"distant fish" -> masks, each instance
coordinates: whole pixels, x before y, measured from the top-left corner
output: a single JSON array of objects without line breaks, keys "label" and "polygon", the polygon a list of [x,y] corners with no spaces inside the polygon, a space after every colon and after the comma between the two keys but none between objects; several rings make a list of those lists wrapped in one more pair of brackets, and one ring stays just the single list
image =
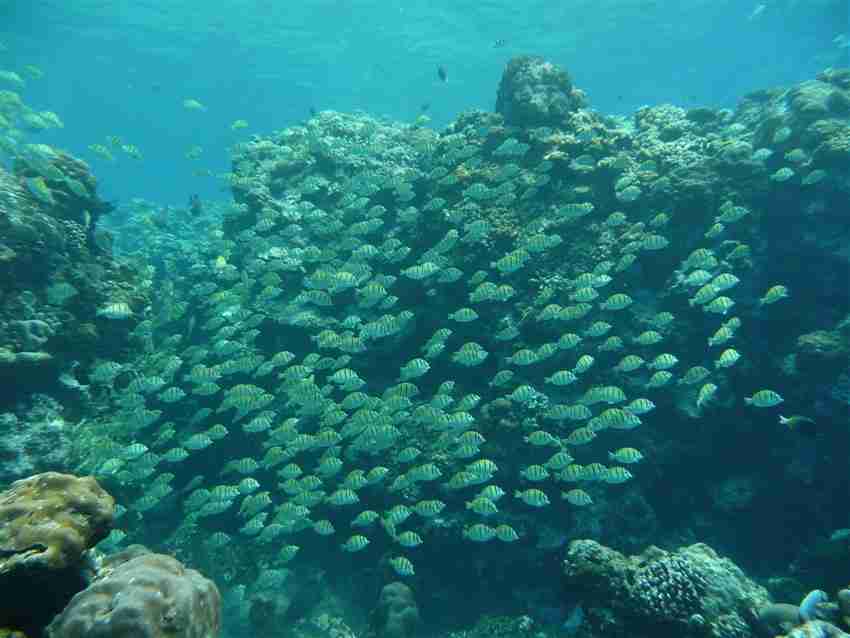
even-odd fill
[{"label": "distant fish", "polygon": [[133,312],[129,305],[125,302],[110,302],[99,308],[96,314],[99,316],[109,319],[121,320],[129,318],[133,316]]},{"label": "distant fish", "polygon": [[790,429],[796,431],[805,436],[814,436],[816,433],[816,422],[812,419],[808,417],[800,415],[794,415],[787,417],[779,415],[779,423],[786,426]]},{"label": "distant fish", "polygon": [[437,70],[437,75],[439,79],[443,82],[447,82],[447,72],[444,66],[440,65]]},{"label": "distant fish", "polygon": [[496,39],[494,43],[494,48],[501,48],[506,46],[508,42],[504,39]]},{"label": "distant fish", "polygon": [[201,103],[197,100],[192,98],[183,100],[183,107],[188,110],[193,111],[197,111],[204,112],[208,109]]},{"label": "distant fish", "polygon": [[423,113],[428,111],[429,110],[431,106],[430,102],[425,102],[420,105],[420,109]]},{"label": "distant fish", "polygon": [[765,11],[766,7],[765,3],[761,3],[756,6],[748,17],[748,21],[751,21],[757,18]]},{"label": "distant fish", "polygon": [[42,203],[49,205],[54,205],[55,203],[50,189],[47,185],[45,179],[40,176],[35,177],[26,178],[25,183],[28,190],[32,196]]},{"label": "distant fish", "polygon": [[199,215],[203,213],[203,205],[199,195],[194,194],[189,197],[188,205],[190,212],[194,215]]},{"label": "distant fish", "polygon": [[837,542],[843,541],[850,540],[850,529],[845,528],[841,528],[834,531],[830,536],[830,541]]}]

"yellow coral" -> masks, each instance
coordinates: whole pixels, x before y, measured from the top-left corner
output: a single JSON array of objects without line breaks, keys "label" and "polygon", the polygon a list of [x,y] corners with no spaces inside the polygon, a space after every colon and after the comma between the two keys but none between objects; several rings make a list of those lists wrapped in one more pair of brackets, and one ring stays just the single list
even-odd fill
[{"label": "yellow coral", "polygon": [[77,564],[85,551],[107,536],[113,519],[114,499],[91,477],[79,478],[71,475],[49,472],[14,482],[9,490],[0,494],[0,547],[3,551],[0,557],[0,575],[17,569],[37,566],[52,569],[59,569]]}]

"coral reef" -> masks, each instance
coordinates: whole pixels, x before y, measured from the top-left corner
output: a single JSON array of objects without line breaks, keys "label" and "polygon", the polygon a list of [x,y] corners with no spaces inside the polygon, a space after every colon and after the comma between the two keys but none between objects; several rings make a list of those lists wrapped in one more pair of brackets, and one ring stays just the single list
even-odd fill
[{"label": "coral reef", "polygon": [[0,620],[0,626],[19,628],[28,632],[38,627],[63,608],[68,599],[81,588],[87,550],[107,536],[112,522],[114,501],[92,477],[80,478],[70,475],[48,472],[17,481],[6,491],[0,494]]},{"label": "coral reef", "polygon": [[697,544],[669,553],[652,546],[640,555],[628,557],[590,540],[578,540],[570,543],[564,563],[564,573],[568,589],[580,597],[589,623],[597,634],[612,636],[652,636],[661,631],[678,631],[679,635],[710,636],[721,638],[747,637],[751,635],[754,609],[770,603],[767,591],[753,582],[729,560],[720,557],[707,545]]},{"label": "coral reef", "polygon": [[[785,387],[782,371],[792,369],[799,337],[833,327],[850,303],[834,258],[805,212],[819,202],[839,235],[841,173],[811,174],[808,138],[790,143],[776,127],[762,135],[769,119],[786,116],[788,90],[749,97],[735,110],[685,109],[667,104],[642,108],[631,119],[606,117],[588,108],[564,71],[536,58],[512,60],[503,79],[500,113],[465,112],[439,134],[425,127],[324,110],[299,125],[237,145],[227,180],[236,203],[210,215],[131,202],[109,224],[125,237],[118,245],[157,269],[162,281],[152,314],[132,331],[144,351],[90,381],[104,413],[78,429],[81,468],[111,482],[140,524],[127,541],[164,540],[166,547],[228,582],[258,583],[257,566],[276,572],[310,561],[331,572],[340,568],[328,547],[342,548],[360,568],[410,550],[410,563],[395,562],[422,590],[471,587],[478,577],[497,582],[527,609],[550,606],[545,597],[514,597],[521,587],[507,583],[511,563],[546,564],[567,539],[590,537],[632,553],[652,542],[668,547],[701,540],[727,552],[780,554],[797,545],[762,542],[775,524],[777,492],[817,506],[829,500],[793,479],[826,468],[800,452],[799,434],[782,429],[774,412],[745,408],[740,389],[774,388],[800,415],[811,415],[814,390],[824,378],[802,373]],[[455,550],[473,535],[474,551],[458,550],[456,569],[469,575],[448,581],[429,553],[433,544]],[[254,623],[291,615],[287,594],[278,599],[254,590]],[[807,268],[829,286],[829,306],[799,276],[802,264],[790,261],[804,242]],[[725,280],[721,306],[701,307],[694,297],[707,283]],[[627,468],[608,465],[623,446],[640,448],[642,461]],[[792,299],[762,306],[763,292],[779,281],[788,285]],[[679,573],[677,558],[642,575],[649,580]],[[622,396],[638,402],[646,427],[639,427]],[[526,105],[547,123],[515,119]],[[673,368],[646,372],[660,356]],[[304,542],[294,535],[312,527],[318,536]],[[698,606],[682,594],[680,615]],[[681,587],[699,593],[702,582],[683,580]],[[729,368],[719,358],[726,352],[741,364]],[[611,399],[591,396],[600,388],[614,389]],[[750,450],[770,448],[755,465]],[[807,533],[788,520],[789,535]]]},{"label": "coral reef", "polygon": [[301,620],[287,632],[294,638],[357,638],[357,635],[342,617],[324,613],[322,613],[316,616]]},{"label": "coral reef", "polygon": [[125,303],[141,314],[151,299],[136,269],[118,263],[109,252],[108,237],[97,229],[98,218],[112,208],[96,195],[96,182],[86,163],[45,145],[29,145],[16,159],[13,174],[0,167],[0,348],[0,378],[14,378],[20,393],[32,387],[46,387],[77,360],[86,366],[97,357],[115,356],[129,346],[128,331],[138,319],[122,322],[110,321],[100,310],[108,304]]},{"label": "coral reef", "polygon": [[70,471],[71,436],[70,427],[63,417],[63,409],[61,404],[49,396],[37,393],[25,397],[15,407],[14,411],[0,412],[0,431],[4,432],[0,440],[0,484],[7,484],[34,474],[49,471]]},{"label": "coral reef", "polygon": [[104,561],[92,583],[74,597],[62,613],[55,618],[48,628],[48,637],[55,638],[215,638],[219,632],[221,599],[217,587],[198,572],[188,568],[172,557],[148,552],[144,547],[132,546],[124,551],[109,557]]},{"label": "coral reef", "polygon": [[528,616],[513,617],[509,616],[485,615],[480,618],[473,627],[468,630],[452,632],[448,634],[448,638],[529,638],[533,636],[544,636],[548,635],[536,630],[540,629],[534,625],[533,619]]},{"label": "coral reef", "polygon": [[[435,616],[486,581],[489,588],[463,610],[470,614],[499,606],[495,591],[522,613],[560,625],[567,606],[552,600],[553,556],[568,539],[591,537],[629,553],[653,542],[670,548],[700,539],[737,556],[792,559],[813,525],[781,501],[827,511],[847,481],[815,475],[841,464],[805,454],[799,433],[787,431],[769,409],[746,407],[743,397],[765,387],[802,415],[824,416],[822,454],[842,459],[839,406],[850,406],[846,335],[836,322],[850,310],[846,271],[850,233],[846,221],[849,76],[833,70],[799,86],[753,93],[733,111],[660,105],[642,108],[629,119],[594,113],[564,70],[537,57],[511,60],[499,86],[496,113],[464,112],[443,131],[324,110],[302,124],[237,145],[227,179],[235,204],[173,209],[132,202],[104,223],[124,234],[117,246],[142,268],[119,266],[98,239],[98,217],[107,211],[84,164],[51,149],[30,148],[0,182],[0,376],[85,389],[71,374],[75,360],[93,399],[74,436],[80,469],[94,474],[128,501],[128,542],[151,540],[232,585],[240,622],[257,634],[276,635],[313,609],[326,573],[372,574],[389,569],[434,595]],[[766,603],[767,595],[704,545],[628,557],[590,541],[575,541],[567,552],[574,629],[602,635],[656,635],[661,631],[732,638],[749,634],[750,610]],[[372,631],[388,638],[407,638],[417,609],[408,589],[397,583],[383,590]],[[525,635],[533,624],[510,620],[482,624],[472,633]],[[15,473],[48,460],[31,446],[15,458]],[[34,418],[14,407],[14,448]],[[330,615],[321,625],[304,621],[304,631],[350,632]],[[89,597],[102,607],[119,585],[111,581]],[[765,292],[782,282],[792,299],[772,304]]]}]

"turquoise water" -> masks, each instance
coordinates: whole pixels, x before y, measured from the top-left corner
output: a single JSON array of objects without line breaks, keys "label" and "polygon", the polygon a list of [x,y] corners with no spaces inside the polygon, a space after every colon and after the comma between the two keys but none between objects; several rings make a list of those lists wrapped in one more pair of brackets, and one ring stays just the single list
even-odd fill
[{"label": "turquoise water", "polygon": [[[61,113],[68,126],[54,135],[57,145],[80,149],[116,134],[144,149],[146,163],[96,164],[109,198],[146,197],[181,203],[194,191],[209,197],[219,189],[215,180],[195,178],[182,156],[196,144],[205,149],[200,165],[219,173],[227,169],[226,148],[254,132],[266,132],[304,121],[311,108],[358,111],[410,122],[427,102],[435,126],[444,125],[466,108],[492,108],[498,79],[508,58],[523,54],[540,55],[566,68],[600,112],[628,114],[640,105],[670,102],[684,106],[729,107],[751,90],[801,81],[827,66],[841,66],[847,53],[832,41],[847,30],[846,3],[834,0],[744,2],[740,0],[673,1],[467,2],[325,2],[225,1],[210,3],[4,1],[0,39],[11,46],[4,59],[24,60],[45,70],[47,81],[28,87],[33,102]],[[188,113],[181,106],[185,98],[196,98],[208,107],[206,114]],[[227,129],[235,119],[245,119],[251,125],[240,137]],[[435,72],[441,63],[448,69],[449,81],[442,85]]]},{"label": "turquoise water", "polygon": [[[574,542],[591,538],[628,555],[704,542],[739,565],[776,602],[798,603],[807,591],[845,586],[850,400],[850,160],[850,30],[847,0],[563,2],[4,2],[0,4],[0,129],[5,170],[0,195],[0,362],[52,363],[3,375],[1,459],[28,459],[4,468],[3,481],[46,467],[94,475],[120,504],[116,528],[98,549],[111,553],[136,542],[173,555],[213,578],[225,596],[225,636],[413,636],[377,626],[373,612],[382,587],[396,580],[411,585],[426,636],[625,635],[630,613],[611,612],[590,583],[565,579],[563,562]],[[638,613],[634,635],[677,635],[691,615],[657,626]],[[746,625],[749,599],[731,611]]]}]

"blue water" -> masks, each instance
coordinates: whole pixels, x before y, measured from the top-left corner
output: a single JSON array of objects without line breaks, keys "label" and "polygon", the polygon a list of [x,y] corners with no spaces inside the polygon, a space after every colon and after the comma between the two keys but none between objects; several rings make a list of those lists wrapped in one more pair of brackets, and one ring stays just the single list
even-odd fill
[{"label": "blue water", "polygon": [[[79,285],[80,305],[52,307],[50,288],[0,273],[0,349],[48,340],[28,336],[38,312],[53,323],[66,377],[91,380],[89,394],[64,385],[57,397],[112,416],[80,428],[81,468],[96,474],[130,511],[118,525],[131,541],[159,544],[217,580],[225,595],[228,637],[247,635],[263,623],[246,612],[265,570],[284,581],[278,544],[299,543],[297,591],[305,600],[338,586],[364,627],[383,580],[405,571],[387,567],[400,537],[377,530],[362,554],[337,551],[351,533],[352,512],[313,493],[313,519],[337,527],[329,539],[307,531],[262,547],[241,512],[189,518],[196,492],[236,480],[230,461],[264,458],[271,419],[300,417],[305,435],[327,434],[338,414],[312,412],[296,398],[313,387],[280,384],[250,361],[221,383],[225,395],[250,377],[279,414],[253,427],[186,375],[198,361],[217,376],[226,357],[248,353],[270,359],[287,348],[299,363],[344,347],[320,343],[319,327],[355,326],[369,348],[351,358],[368,392],[381,397],[415,356],[431,360],[428,376],[416,381],[423,406],[450,379],[491,440],[480,452],[499,461],[507,495],[496,522],[516,526],[515,546],[460,543],[471,516],[467,495],[449,494],[443,485],[365,490],[362,505],[385,513],[401,502],[442,497],[450,509],[431,523],[412,518],[428,544],[412,551],[423,614],[430,626],[471,626],[479,613],[517,614],[563,636],[601,625],[600,607],[587,592],[563,587],[562,561],[572,541],[591,537],[633,555],[651,542],[669,546],[705,540],[756,577],[772,578],[775,600],[800,601],[793,588],[835,590],[840,584],[823,566],[837,547],[823,540],[846,530],[847,475],[850,375],[824,356],[822,378],[804,340],[841,355],[850,306],[844,209],[850,176],[840,157],[828,157],[792,117],[793,136],[786,146],[768,121],[791,101],[777,100],[752,117],[695,127],[680,144],[703,145],[705,163],[689,174],[681,147],[661,147],[653,132],[608,145],[601,117],[594,134],[573,126],[581,145],[521,127],[507,133],[482,116],[465,136],[436,142],[422,129],[369,125],[416,162],[388,159],[380,171],[355,169],[352,159],[377,155],[367,140],[335,133],[334,117],[314,117],[314,131],[348,154],[335,162],[315,150],[316,138],[291,129],[318,111],[360,112],[410,124],[425,114],[439,131],[470,109],[492,111],[505,63],[522,55],[538,55],[567,70],[593,110],[628,120],[643,104],[732,109],[750,91],[799,85],[831,66],[850,65],[848,0],[522,0],[507,2],[351,0],[0,0],[0,72],[44,71],[20,92],[27,106],[57,112],[65,127],[27,136],[65,149],[90,163],[102,198],[127,203],[140,197],[166,213],[150,215],[142,204],[122,206],[95,226],[78,211],[89,232],[78,268],[60,249],[49,284]],[[532,484],[517,477],[553,451],[525,446],[525,434],[549,418],[541,406],[579,402],[589,388],[616,382],[658,401],[658,410],[636,434],[619,433],[579,453],[580,463],[605,461],[616,446],[639,444],[648,460],[635,468],[632,486],[604,491],[586,515],[559,502],[538,509],[517,490]],[[628,293],[636,308],[616,315],[609,306],[570,328],[586,336],[599,315],[632,346],[658,312],[676,311],[666,343],[642,355],[679,354],[678,372],[703,364],[720,387],[712,406],[695,408],[696,388],[653,388],[617,373],[620,356],[587,342],[581,351],[599,353],[595,368],[570,390],[553,388],[547,377],[580,352],[558,353],[542,368],[519,371],[511,387],[487,384],[521,349],[554,347],[562,328],[541,321],[543,303],[580,298],[567,282],[598,269],[618,276],[606,295]],[[729,300],[743,324],[734,344],[744,359],[734,370],[717,367],[721,349],[705,347],[722,318],[704,312],[670,284],[686,272],[684,257],[695,249],[716,251],[723,262],[708,268],[741,276]],[[345,472],[384,462],[400,472],[400,446],[419,445],[446,470],[444,482],[466,461],[446,460],[446,439],[396,401],[388,414],[400,414],[399,447],[371,456],[346,441]],[[352,290],[307,312],[306,292],[349,258],[352,278],[368,249],[384,252],[361,282],[396,282],[397,306],[367,306]],[[36,434],[51,447],[61,402],[32,393],[0,417],[4,459]],[[141,293],[125,319],[102,312],[124,301],[123,284],[94,290],[110,264],[95,230],[112,230],[129,290],[133,267],[152,278],[149,309]],[[596,144],[641,184],[643,199],[620,198],[619,177],[600,170],[592,178],[547,154],[592,151]],[[468,294],[486,271],[516,294],[507,305],[479,304]],[[134,455],[125,473],[104,470],[139,443],[167,459],[155,481]],[[243,491],[268,488],[276,510],[297,501],[275,478],[269,461]],[[234,189],[241,211],[221,175],[230,171],[231,153],[250,166],[239,172],[257,192],[270,183],[274,207],[242,185]],[[706,233],[725,200],[746,207],[747,218],[716,238]],[[653,242],[668,242],[668,252],[647,252],[631,269],[612,265],[635,246],[648,223]],[[383,312],[392,308],[416,318],[394,341],[377,341]],[[423,265],[462,267],[465,280],[438,286],[410,274]],[[273,131],[290,128],[299,161],[316,163],[302,175],[285,175],[287,153]],[[743,399],[765,387],[783,393],[782,409],[749,409]],[[480,367],[462,367],[461,345],[481,341],[490,352]],[[232,430],[225,443],[186,443],[220,421]],[[428,354],[427,340],[450,324],[454,337],[445,355]],[[108,357],[123,366],[120,381],[96,382],[92,373]],[[288,450],[308,472],[319,472],[325,459],[297,445]],[[518,246],[533,265],[514,274],[496,264]],[[763,308],[758,298],[777,283],[790,288],[791,299]],[[501,180],[518,199],[497,204],[479,193]],[[47,182],[18,170],[18,176],[49,209]],[[814,434],[793,431],[777,422],[781,413],[818,424]],[[232,151],[254,135],[276,148],[267,155]],[[559,209],[591,205],[596,213],[585,221],[557,219]],[[670,166],[638,171],[660,147],[671,153]],[[464,325],[451,316],[468,303],[480,310],[479,322]],[[497,229],[487,241],[470,239],[472,224],[487,220]],[[500,152],[515,135],[533,149],[512,159]],[[88,335],[91,324],[101,330],[102,350],[68,340]],[[326,357],[310,363],[327,389],[333,381]],[[306,619],[318,608],[299,599],[288,617]],[[219,532],[231,535],[215,552],[199,538]],[[114,137],[138,148],[144,158],[133,159],[108,140]],[[505,398],[527,381],[535,401]],[[565,246],[546,255],[531,246],[553,239]],[[512,324],[520,335],[511,344],[493,334]],[[178,445],[193,449],[188,461],[164,456]],[[90,146],[111,146],[115,161],[103,160]],[[760,167],[748,158],[766,150],[775,154]],[[0,258],[17,258],[0,235]],[[351,203],[346,195],[373,188],[368,197]],[[793,181],[770,177],[794,165]],[[132,390],[143,376],[158,390]],[[159,409],[162,423],[137,424]],[[343,482],[328,470],[327,492]],[[424,250],[442,235],[449,248]],[[629,221],[628,230],[616,230],[615,214]],[[743,160],[722,165],[737,147]],[[364,217],[386,225],[363,230]],[[204,205],[185,210],[194,193]],[[23,396],[18,378],[6,390]],[[732,260],[739,247],[752,257]],[[387,251],[411,250],[397,260]]]},{"label": "blue water", "polygon": [[[434,126],[443,126],[464,109],[492,109],[500,75],[507,60],[518,54],[537,54],[565,67],[589,97],[592,107],[603,112],[629,114],[641,104],[671,102],[686,107],[698,105],[732,107],[747,91],[806,80],[825,67],[845,64],[848,51],[833,40],[849,31],[847,0],[519,0],[509,1],[267,0],[174,1],[48,0],[4,0],[0,2],[0,41],[8,47],[0,56],[0,69],[33,64],[45,71],[45,79],[29,82],[23,98],[35,108],[48,108],[62,115],[66,128],[41,135],[43,141],[63,147],[91,162],[107,198],[143,197],[165,203],[184,203],[191,192],[205,197],[218,196],[222,184],[213,177],[194,175],[201,168],[218,174],[229,170],[228,148],[237,141],[292,125],[308,116],[311,109],[360,110],[406,121],[414,120],[426,103]],[[114,164],[95,157],[86,147],[114,134],[141,149],[142,162],[121,155]],[[190,97],[206,105],[207,112],[187,111],[181,104]],[[199,160],[186,161],[185,152],[196,144],[204,149]],[[235,134],[229,127],[235,119],[247,119],[251,127]],[[449,80],[442,84],[435,73],[440,64],[446,68]]]}]

